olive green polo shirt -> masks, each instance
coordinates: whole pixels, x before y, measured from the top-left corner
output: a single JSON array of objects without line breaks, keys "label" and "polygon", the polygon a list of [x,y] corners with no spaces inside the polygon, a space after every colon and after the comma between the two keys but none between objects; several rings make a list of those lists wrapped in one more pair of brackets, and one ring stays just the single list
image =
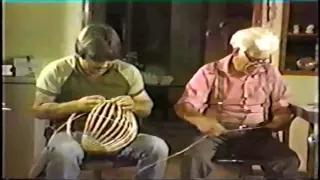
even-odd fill
[{"label": "olive green polo shirt", "polygon": [[[84,73],[77,56],[68,56],[50,63],[41,71],[40,75],[37,79],[36,86],[36,90],[47,95],[55,97],[55,102],[60,103],[76,100],[86,96],[95,95],[101,95],[108,99],[123,95],[128,95],[135,96],[141,93],[144,89],[144,85],[142,76],[139,70],[135,66],[120,60],[114,60],[111,68],[101,76],[93,80],[89,80]],[[53,120],[53,124],[58,126],[63,123],[59,121]],[[78,123],[77,127],[82,128],[84,124],[82,120],[82,123]]]}]

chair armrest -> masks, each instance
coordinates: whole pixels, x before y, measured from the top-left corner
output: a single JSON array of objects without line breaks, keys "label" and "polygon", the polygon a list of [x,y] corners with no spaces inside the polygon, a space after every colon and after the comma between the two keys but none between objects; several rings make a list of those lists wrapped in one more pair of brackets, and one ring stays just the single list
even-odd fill
[{"label": "chair armrest", "polygon": [[290,106],[291,111],[295,114],[295,117],[299,117],[310,123],[314,124],[318,124],[319,116],[318,108],[315,106],[307,106],[309,105],[303,106],[292,104]]}]

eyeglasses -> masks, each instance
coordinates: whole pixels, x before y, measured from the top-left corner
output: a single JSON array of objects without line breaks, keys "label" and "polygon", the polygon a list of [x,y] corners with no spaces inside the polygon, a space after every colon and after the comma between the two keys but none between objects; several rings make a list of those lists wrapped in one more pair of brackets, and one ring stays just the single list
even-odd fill
[{"label": "eyeglasses", "polygon": [[268,63],[266,64],[270,63],[271,63],[271,62],[270,58],[266,58],[262,59],[258,58],[254,58],[250,56],[249,55],[247,52],[244,52],[245,55],[249,61],[250,62],[254,64],[263,64]]}]

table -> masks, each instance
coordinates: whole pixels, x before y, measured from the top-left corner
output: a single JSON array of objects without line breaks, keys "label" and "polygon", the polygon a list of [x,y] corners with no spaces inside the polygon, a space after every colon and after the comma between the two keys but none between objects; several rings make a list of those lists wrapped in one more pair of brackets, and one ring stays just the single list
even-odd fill
[{"label": "table", "polygon": [[319,159],[318,161],[319,139],[318,137],[319,133],[319,122],[318,124],[319,116],[319,109],[318,104],[314,104],[302,105],[293,104],[293,109],[294,109],[297,116],[305,120],[310,123],[313,128],[313,132],[312,133],[308,138],[308,144],[313,147],[314,147],[314,150],[311,157],[313,157],[314,158],[312,174],[312,178],[317,179],[318,179],[318,167]]}]

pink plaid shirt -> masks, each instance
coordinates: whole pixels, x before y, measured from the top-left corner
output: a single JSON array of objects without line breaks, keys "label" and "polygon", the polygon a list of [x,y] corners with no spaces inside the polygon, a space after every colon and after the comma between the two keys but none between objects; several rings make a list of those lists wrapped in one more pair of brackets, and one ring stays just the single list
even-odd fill
[{"label": "pink plaid shirt", "polygon": [[230,55],[216,62],[209,63],[201,67],[187,84],[184,92],[177,104],[186,103],[192,104],[195,109],[209,117],[215,117],[221,124],[228,123],[242,125],[256,125],[265,120],[265,115],[270,109],[271,113],[280,107],[288,107],[288,91],[282,79],[279,71],[269,64],[257,68],[255,72],[250,75],[239,78],[234,77],[229,74],[228,67],[233,55]]}]

